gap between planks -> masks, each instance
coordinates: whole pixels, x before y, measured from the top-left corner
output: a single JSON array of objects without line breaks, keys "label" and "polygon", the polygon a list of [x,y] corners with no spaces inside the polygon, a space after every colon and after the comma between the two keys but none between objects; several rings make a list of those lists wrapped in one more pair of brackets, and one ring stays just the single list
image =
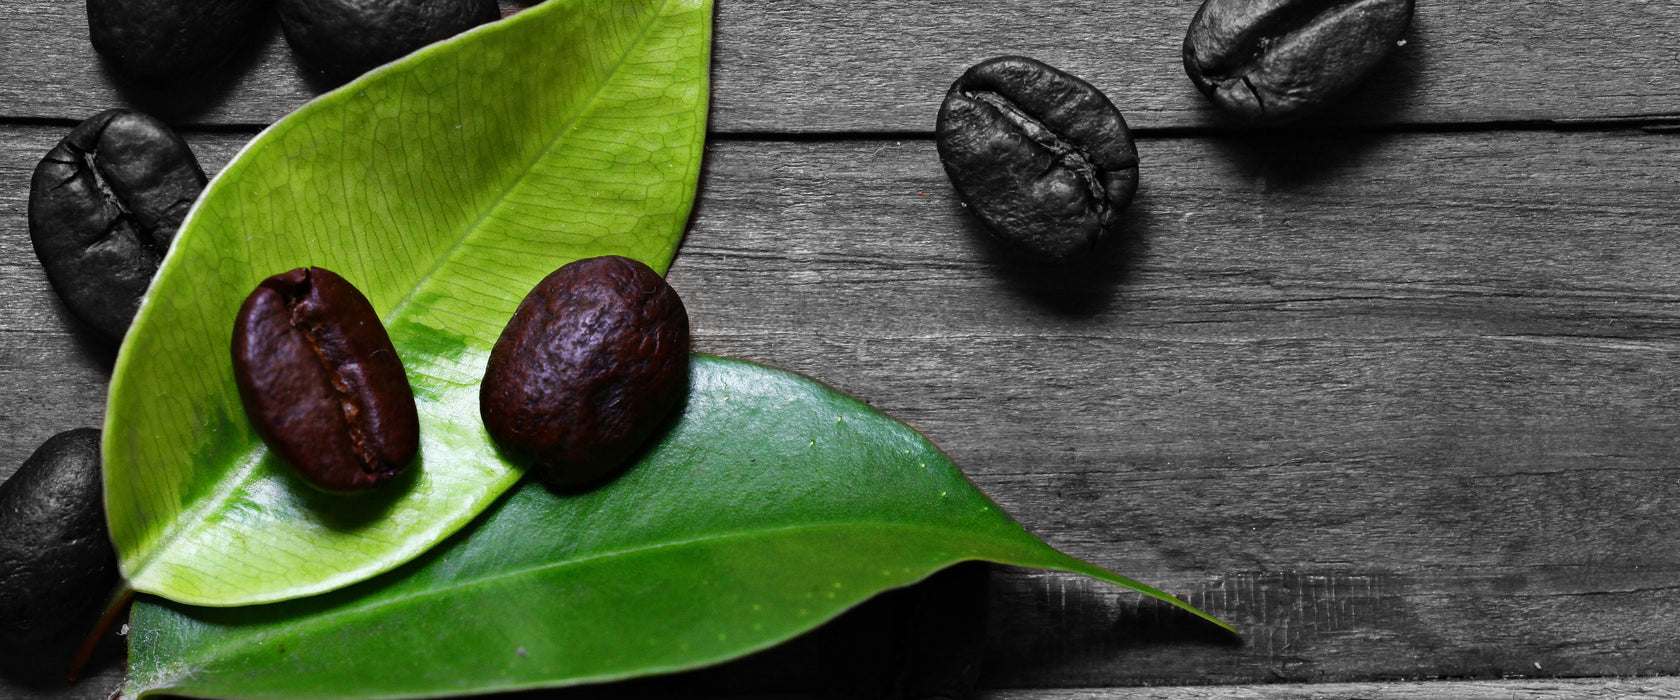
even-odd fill
[{"label": "gap between planks", "polygon": [[[1680,132],[1680,114],[1649,114],[1590,119],[1578,119],[1343,125],[1306,123],[1275,126],[1259,129],[1213,126],[1133,128],[1132,133],[1136,139],[1218,138],[1258,133],[1283,136],[1401,135],[1408,134],[1472,134],[1496,132],[1608,132],[1638,130],[1661,134]],[[736,143],[753,142],[828,143],[854,141],[860,142],[933,139],[935,134],[930,130],[830,131],[748,131],[709,131],[707,141]],[[222,123],[189,121],[170,124],[180,132],[211,134],[247,134],[251,136],[268,127],[268,123]],[[72,118],[23,117],[0,116],[0,127],[30,127],[71,129],[82,120]]]}]

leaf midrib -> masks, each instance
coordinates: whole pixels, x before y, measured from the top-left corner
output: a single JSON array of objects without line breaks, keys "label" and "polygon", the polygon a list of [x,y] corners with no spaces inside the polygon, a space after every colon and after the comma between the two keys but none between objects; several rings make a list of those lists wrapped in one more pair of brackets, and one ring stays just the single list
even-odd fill
[{"label": "leaf midrib", "polygon": [[375,600],[366,603],[336,606],[329,612],[312,614],[308,619],[308,625],[286,625],[283,629],[302,630],[312,627],[331,627],[323,623],[343,617],[367,613],[413,601],[435,598],[483,586],[492,586],[502,581],[585,565],[596,562],[666,549],[715,544],[729,540],[781,535],[804,531],[843,530],[873,530],[945,533],[991,541],[1002,541],[1000,536],[977,533],[964,528],[938,525],[882,522],[824,522],[791,525],[758,530],[725,532],[669,542],[663,542],[601,552],[580,558],[523,567],[460,581],[444,586],[427,588],[387,599]]},{"label": "leaf midrib", "polygon": [[[414,300],[419,290],[435,277],[508,199],[508,194],[530,178],[537,164],[567,138],[569,129],[579,121],[618,74],[632,53],[641,46],[653,27],[665,19],[672,0],[660,0],[636,36],[596,87],[542,149],[538,149],[503,190],[436,260],[382,320],[388,328]],[[219,480],[215,489],[193,506],[182,510],[173,521],[159,532],[149,552],[138,558],[130,578],[137,580],[176,546],[182,538],[206,530],[209,518],[185,517],[191,514],[210,514],[222,512],[225,506],[254,481],[266,447],[259,440],[244,450],[237,461],[240,465],[229,473],[232,478]],[[281,601],[298,587],[292,586],[276,593],[266,601]]]},{"label": "leaf midrib", "polygon": [[467,241],[474,238],[486,221],[508,201],[508,193],[516,189],[529,178],[544,155],[550,153],[567,138],[569,130],[586,114],[605,89],[619,73],[631,54],[641,47],[652,28],[665,19],[671,0],[659,0],[656,10],[649,15],[649,19],[640,29],[635,39],[619,57],[605,76],[574,113],[541,150],[536,151],[497,198],[469,225],[451,246],[438,257],[436,263],[417,279],[416,283],[392,308],[383,321],[389,327],[414,300],[420,289],[433,279],[438,271],[454,258]]},{"label": "leaf midrib", "polygon": [[217,482],[236,484],[226,490],[216,489],[211,492],[211,497],[198,499],[192,506],[182,509],[170,523],[160,531],[152,546],[144,555],[138,557],[132,571],[127,576],[131,583],[138,580],[167,552],[172,551],[182,537],[202,531],[209,521],[209,515],[222,511],[222,506],[229,502],[238,490],[250,482],[267,448],[259,441],[240,454],[235,468],[229,472],[237,478]]}]

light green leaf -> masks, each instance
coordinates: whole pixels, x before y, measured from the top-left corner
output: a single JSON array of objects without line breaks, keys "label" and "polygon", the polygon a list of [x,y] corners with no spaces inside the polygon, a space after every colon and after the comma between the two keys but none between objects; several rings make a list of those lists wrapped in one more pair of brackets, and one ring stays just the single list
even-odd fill
[{"label": "light green leaf", "polygon": [[948,457],[909,427],[809,378],[736,360],[695,355],[689,400],[677,424],[624,475],[593,492],[558,495],[533,482],[513,492],[475,526],[400,570],[338,592],[274,605],[216,609],[141,600],[131,613],[129,697],[155,692],[231,698],[363,698],[461,694],[604,681],[692,668],[736,658],[805,632],[880,591],[913,583],[953,563],[975,559],[1076,572],[1135,589],[1210,618],[1168,595],[1065,555],[1025,531],[968,481]]},{"label": "light green leaf", "polygon": [[[262,133],[213,181],[187,220],[121,350],[110,392],[104,441],[107,511],[124,574],[134,589],[200,605],[233,605],[303,596],[354,583],[415,557],[472,519],[520,477],[491,448],[478,416],[477,392],[487,353],[518,301],[547,273],[573,259],[606,254],[633,256],[664,272],[674,253],[692,205],[705,132],[711,15],[710,0],[553,0],[419,52],[316,100]],[[305,264],[333,269],[360,288],[383,317],[415,390],[421,416],[422,452],[405,477],[372,495],[326,496],[303,485],[264,448],[243,414],[231,373],[229,343],[236,310],[260,279]]]}]

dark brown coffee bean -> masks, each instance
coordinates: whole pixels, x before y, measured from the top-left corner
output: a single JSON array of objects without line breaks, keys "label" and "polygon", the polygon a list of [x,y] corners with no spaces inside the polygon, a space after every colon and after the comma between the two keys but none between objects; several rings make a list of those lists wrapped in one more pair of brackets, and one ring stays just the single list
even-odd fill
[{"label": "dark brown coffee bean", "polygon": [[545,277],[520,304],[493,348],[481,388],[481,414],[492,438],[513,459],[531,464],[539,476],[554,486],[575,486],[599,480],[627,462],[662,425],[686,395],[690,337],[687,313],[678,295],[656,272],[637,261],[615,255],[571,262]]},{"label": "dark brown coffee bean", "polygon": [[311,66],[335,78],[349,78],[427,45],[502,17],[496,0],[384,0],[380,2],[357,0],[279,0],[278,7],[284,32],[290,45]]},{"label": "dark brown coffee bean", "polygon": [[235,376],[246,411],[259,433],[310,483],[323,490],[337,492],[370,489],[398,475],[418,451],[418,423],[416,405],[402,365],[381,322],[368,300],[354,286],[332,271],[313,267],[296,269],[265,279],[243,304],[236,320],[232,348]]},{"label": "dark brown coffee bean", "polygon": [[92,45],[118,73],[147,82],[161,84],[181,83],[223,63],[240,48],[260,39],[261,19],[269,4],[266,0],[87,0],[88,21]]},{"label": "dark brown coffee bean", "polygon": [[1138,155],[1123,116],[1103,94],[1087,82],[1033,59],[1009,56],[990,59],[969,69],[950,88],[938,114],[936,143],[942,163],[960,198],[997,238],[1046,259],[1061,260],[1088,251],[1114,229],[1138,185]]},{"label": "dark brown coffee bean", "polygon": [[49,645],[62,654],[91,629],[102,605],[118,581],[117,557],[108,535],[104,511],[99,430],[86,428],[59,433],[42,444],[0,488],[0,648],[12,653],[36,650],[41,645]]},{"label": "dark brown coffee bean", "polygon": [[75,127],[37,166],[32,177],[28,218],[32,244],[52,286],[70,311],[112,341],[120,340],[128,329],[138,305],[184,217],[205,186],[206,178],[186,143],[161,122],[137,111],[114,109],[97,114]]},{"label": "dark brown coffee bean", "polygon": [[1183,64],[1192,82],[1219,107],[1252,121],[1279,122],[1302,117],[1343,95],[1360,82],[1398,44],[1410,25],[1414,0],[1206,0],[1194,18],[1183,43]]}]

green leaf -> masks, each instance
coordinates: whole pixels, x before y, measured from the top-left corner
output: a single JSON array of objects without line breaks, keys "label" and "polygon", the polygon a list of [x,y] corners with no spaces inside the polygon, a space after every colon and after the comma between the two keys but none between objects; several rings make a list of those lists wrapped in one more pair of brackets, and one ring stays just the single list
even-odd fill
[{"label": "green leaf", "polygon": [[[690,213],[704,140],[711,17],[710,0],[551,0],[419,52],[314,101],[261,134],[213,181],[185,223],[123,345],[110,391],[104,442],[107,510],[125,577],[139,591],[203,605],[233,605],[303,596],[354,583],[415,557],[471,520],[520,477],[491,448],[478,416],[477,391],[488,351],[519,300],[548,272],[576,258],[622,254],[666,270]],[[325,496],[305,486],[274,459],[248,425],[232,378],[229,343],[236,310],[260,279],[304,264],[331,268],[359,287],[382,315],[415,389],[421,417],[422,453],[404,478],[373,495]]]},{"label": "green leaf", "polygon": [[689,399],[676,425],[623,476],[592,492],[559,495],[534,482],[514,491],[473,528],[395,572],[340,591],[281,604],[240,608],[200,608],[142,600],[132,611],[129,697],[159,692],[227,698],[364,698],[459,694],[604,681],[692,668],[736,658],[805,632],[880,591],[912,583],[956,562],[976,559],[1081,573],[1143,592],[1212,619],[1170,596],[1058,552],[1022,529],[968,481],[950,459],[914,430],[852,398],[800,375],[735,360],[695,355]]}]

